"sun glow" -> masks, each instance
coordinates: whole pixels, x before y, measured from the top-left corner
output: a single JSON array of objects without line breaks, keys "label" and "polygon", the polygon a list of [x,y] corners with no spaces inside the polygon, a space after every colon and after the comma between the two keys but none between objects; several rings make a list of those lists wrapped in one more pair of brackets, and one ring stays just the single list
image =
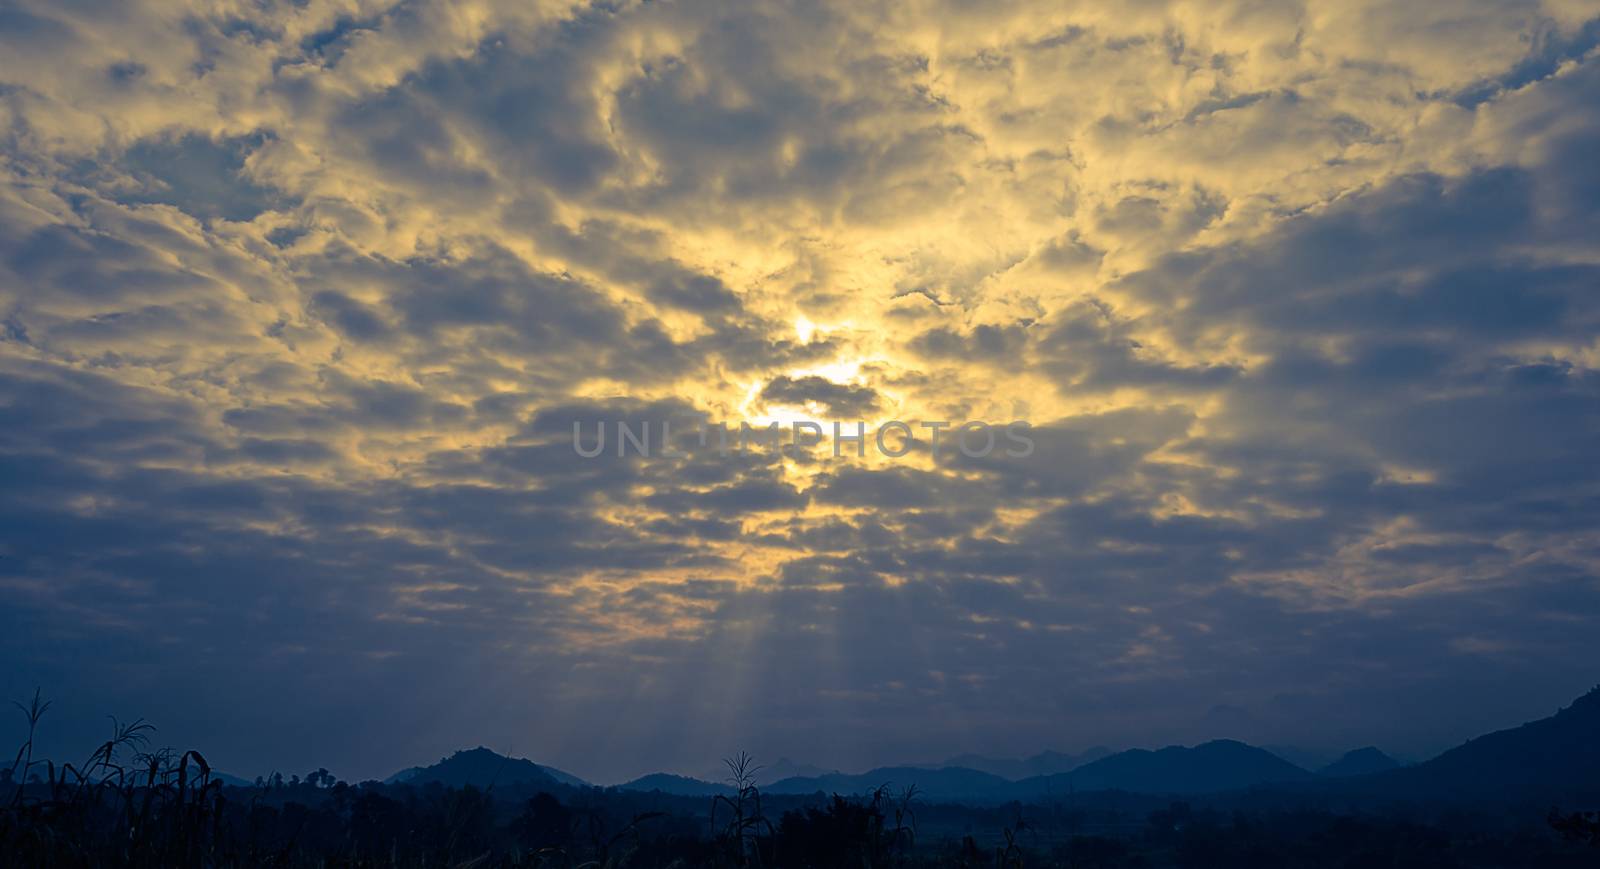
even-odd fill
[{"label": "sun glow", "polygon": [[817,326],[808,318],[802,314],[796,317],[794,323],[795,332],[798,339],[801,343],[809,344],[817,330]]},{"label": "sun glow", "polygon": [[834,361],[815,365],[792,368],[784,373],[791,378],[798,378],[816,376],[841,384],[864,385],[865,379],[861,372],[868,360],[857,358]]}]

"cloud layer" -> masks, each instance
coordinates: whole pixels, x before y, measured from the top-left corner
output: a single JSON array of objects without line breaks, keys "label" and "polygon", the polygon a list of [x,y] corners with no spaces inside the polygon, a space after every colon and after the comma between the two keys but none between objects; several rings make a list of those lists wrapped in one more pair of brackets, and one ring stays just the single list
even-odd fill
[{"label": "cloud layer", "polygon": [[[619,4],[387,2],[23,2],[0,12],[0,573],[4,689],[19,697],[38,683],[61,700],[48,746],[87,742],[106,712],[155,718],[165,740],[204,747],[217,765],[250,773],[323,764],[368,777],[480,741],[609,780],[660,767],[695,772],[737,748],[839,765],[1226,736],[1344,748],[1374,742],[1413,753],[1544,712],[1590,686],[1600,641],[1600,169],[1600,9],[1590,2],[1415,4]],[[972,458],[922,442],[897,461],[800,451],[579,459],[571,426],[696,417],[728,421],[1030,420],[1037,449],[1028,459]]]}]

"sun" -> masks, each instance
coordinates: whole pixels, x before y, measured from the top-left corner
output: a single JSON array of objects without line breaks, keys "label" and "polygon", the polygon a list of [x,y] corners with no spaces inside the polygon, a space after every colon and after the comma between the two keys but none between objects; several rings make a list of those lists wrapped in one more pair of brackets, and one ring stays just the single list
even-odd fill
[{"label": "sun", "polygon": [[796,336],[802,344],[809,344],[818,329],[817,325],[804,315],[796,315],[796,317],[793,324]]}]

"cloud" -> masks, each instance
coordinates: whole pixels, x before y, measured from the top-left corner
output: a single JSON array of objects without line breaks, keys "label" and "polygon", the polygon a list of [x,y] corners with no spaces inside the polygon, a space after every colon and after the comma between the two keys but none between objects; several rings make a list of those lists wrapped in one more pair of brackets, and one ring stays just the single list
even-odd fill
[{"label": "cloud", "polygon": [[829,415],[840,419],[862,417],[879,407],[878,393],[869,387],[837,383],[819,376],[812,375],[796,378],[781,374],[767,383],[760,392],[760,397],[765,401],[773,404],[802,406],[811,403],[821,405]]},{"label": "cloud", "polygon": [[[696,771],[731,745],[790,756],[831,732],[830,766],[919,760],[945,753],[1194,739],[1214,708],[1238,709],[1251,738],[1425,751],[1510,720],[1471,720],[1467,699],[1490,688],[1533,715],[1591,685],[1596,584],[1597,229],[1595,17],[1575,4],[1420,6],[936,4],[931,7],[407,2],[198,5],[17,3],[0,15],[0,409],[0,563],[6,691],[19,697],[39,682],[63,701],[53,753],[92,739],[105,712],[156,718],[164,736],[240,773],[336,761],[341,775],[379,775],[472,741],[512,740],[540,759],[607,780],[659,767]],[[699,451],[689,419],[748,420],[776,408],[858,419],[1030,421],[1034,455],[975,459],[921,442],[904,458]],[[572,429],[670,420],[684,456],[578,456]]]}]

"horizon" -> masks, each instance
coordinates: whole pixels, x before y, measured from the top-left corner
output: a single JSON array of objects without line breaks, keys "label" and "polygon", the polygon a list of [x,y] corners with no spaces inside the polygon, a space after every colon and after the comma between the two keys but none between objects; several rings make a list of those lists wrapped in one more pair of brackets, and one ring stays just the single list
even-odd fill
[{"label": "horizon", "polygon": [[[150,721],[158,744],[201,751],[218,769],[381,778],[477,744],[606,783],[664,771],[701,777],[737,751],[842,769],[1226,740],[1334,755],[1365,745],[1416,760],[1561,709],[1600,682],[1600,44],[1597,0],[1470,0],[1445,6],[1357,0],[929,3],[494,0],[12,0],[0,17],[0,701],[50,698],[37,755],[81,758],[120,720]],[[0,712],[0,744],[24,743],[23,716]]]},{"label": "horizon", "polygon": [[[1375,749],[1404,766],[1422,763],[1489,733],[1512,729],[1552,715],[1591,694],[1600,693],[1599,684],[1544,714],[1531,716],[1468,735],[1458,741],[1419,755],[1369,743],[1340,748],[1281,742],[1259,743],[1222,735],[1186,742],[1154,743],[1139,745],[1088,744],[1073,750],[1047,748],[1011,755],[966,751],[951,752],[935,759],[877,760],[844,767],[804,756],[777,755],[767,758],[752,754],[758,779],[774,779],[771,770],[785,765],[816,770],[793,775],[808,776],[839,774],[853,776],[887,768],[958,769],[983,770],[956,762],[966,758],[978,759],[989,765],[1025,761],[1052,754],[1076,758],[1080,767],[1089,753],[1097,751],[1097,759],[1132,751],[1157,751],[1169,748],[1193,748],[1213,742],[1236,742],[1265,752],[1312,774],[1349,754]],[[344,770],[323,759],[260,772],[218,761],[212,764],[215,771],[248,780],[301,774],[289,770],[327,768],[334,777],[348,782],[385,781],[410,769],[425,768],[463,753],[485,750],[508,760],[524,760],[576,776],[593,786],[617,787],[651,775],[668,774],[713,784],[725,782],[726,760],[721,758],[711,765],[694,768],[651,767],[629,774],[607,778],[586,774],[582,759],[574,764],[558,762],[510,747],[502,749],[479,743],[451,748],[430,759],[419,758],[378,774],[345,776]],[[43,749],[38,757],[62,761],[88,755],[99,744],[81,746],[78,754],[53,755]],[[45,726],[38,742],[46,750],[50,743]],[[151,746],[171,747],[161,741],[158,727]],[[1010,775],[991,773],[1007,780],[1020,780]]]}]

